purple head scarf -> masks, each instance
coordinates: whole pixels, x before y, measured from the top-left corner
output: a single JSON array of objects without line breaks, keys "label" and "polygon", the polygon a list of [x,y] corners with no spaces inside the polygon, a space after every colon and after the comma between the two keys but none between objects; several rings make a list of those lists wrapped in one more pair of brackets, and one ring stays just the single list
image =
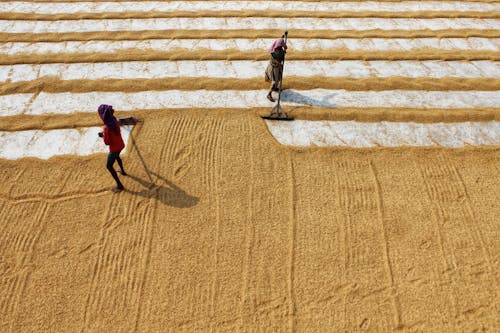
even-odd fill
[{"label": "purple head scarf", "polygon": [[112,131],[117,131],[117,128],[118,124],[117,120],[114,116],[114,111],[112,106],[111,105],[101,104],[98,108],[98,112],[100,117],[105,125]]}]

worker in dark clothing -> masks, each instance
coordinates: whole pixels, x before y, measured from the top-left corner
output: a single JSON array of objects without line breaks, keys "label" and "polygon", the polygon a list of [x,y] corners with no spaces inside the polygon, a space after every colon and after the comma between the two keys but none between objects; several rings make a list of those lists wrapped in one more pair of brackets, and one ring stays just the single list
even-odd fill
[{"label": "worker in dark clothing", "polygon": [[98,112],[100,117],[103,122],[103,131],[99,133],[99,136],[103,138],[104,143],[109,146],[109,152],[106,166],[109,171],[116,182],[117,187],[113,188],[113,192],[118,192],[124,190],[124,187],[117,175],[113,165],[117,161],[122,175],[126,176],[120,156],[120,153],[125,146],[124,142],[121,135],[120,126],[118,121],[114,116],[114,111],[111,105],[102,104],[98,108]]}]

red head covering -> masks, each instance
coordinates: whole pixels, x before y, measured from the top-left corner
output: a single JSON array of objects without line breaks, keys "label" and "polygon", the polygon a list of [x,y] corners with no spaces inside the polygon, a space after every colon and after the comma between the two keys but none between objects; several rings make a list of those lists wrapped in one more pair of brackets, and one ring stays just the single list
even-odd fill
[{"label": "red head covering", "polygon": [[287,46],[283,37],[276,39],[271,46],[267,49],[268,53],[272,53],[278,51],[282,48],[286,50],[287,48]]}]

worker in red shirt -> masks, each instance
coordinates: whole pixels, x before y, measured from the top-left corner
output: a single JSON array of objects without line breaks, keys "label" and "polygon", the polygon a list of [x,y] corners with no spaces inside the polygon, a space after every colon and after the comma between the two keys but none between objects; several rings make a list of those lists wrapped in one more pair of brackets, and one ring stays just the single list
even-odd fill
[{"label": "worker in red shirt", "polygon": [[116,171],[115,171],[113,166],[116,160],[120,168],[120,171],[123,176],[127,175],[124,170],[122,161],[119,155],[121,151],[125,146],[121,135],[119,123],[114,116],[114,111],[111,105],[102,104],[98,108],[98,113],[103,123],[103,132],[99,132],[99,136],[103,138],[105,144],[109,146],[109,152],[106,166],[109,171],[116,182],[117,186],[113,188],[113,192],[118,192],[124,190],[124,187],[117,175]]}]

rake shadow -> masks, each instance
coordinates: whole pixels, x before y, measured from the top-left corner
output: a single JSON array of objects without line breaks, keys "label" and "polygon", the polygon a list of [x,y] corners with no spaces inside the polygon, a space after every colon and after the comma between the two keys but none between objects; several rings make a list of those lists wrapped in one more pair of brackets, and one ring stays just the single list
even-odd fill
[{"label": "rake shadow", "polygon": [[191,207],[197,204],[199,200],[199,198],[188,194],[172,182],[161,176],[155,173],[150,173],[158,178],[156,182],[150,182],[129,174],[127,177],[142,185],[144,189],[140,191],[133,191],[127,190],[130,194],[138,195],[149,199],[152,198],[159,200],[162,204],[180,208],[186,208]]},{"label": "rake shadow", "polygon": [[[138,156],[141,163],[148,177],[148,180],[144,180],[136,176],[129,174],[127,177],[135,181],[144,187],[144,189],[140,191],[133,191],[127,190],[129,193],[147,198],[154,198],[166,205],[181,208],[186,208],[191,207],[197,204],[199,200],[199,197],[191,196],[172,182],[164,177],[154,172],[149,169],[133,136],[132,132],[129,133],[129,139]],[[153,177],[157,179],[153,181]]]},{"label": "rake shadow", "polygon": [[334,98],[336,94],[328,94],[324,96],[320,99],[316,99],[302,94],[292,90],[287,89],[282,91],[281,96],[281,101],[303,105],[313,106],[320,107],[335,108],[337,107],[335,103],[329,101]]}]

